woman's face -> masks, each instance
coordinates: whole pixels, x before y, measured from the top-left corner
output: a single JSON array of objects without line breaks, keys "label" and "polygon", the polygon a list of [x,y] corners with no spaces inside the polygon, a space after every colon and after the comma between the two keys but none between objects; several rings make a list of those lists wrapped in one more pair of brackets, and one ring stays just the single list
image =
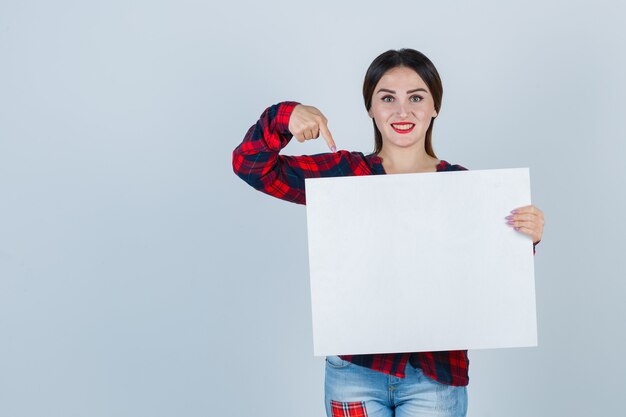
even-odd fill
[{"label": "woman's face", "polygon": [[383,148],[391,146],[405,148],[415,146],[424,146],[424,138],[432,118],[437,115],[432,96],[426,84],[413,69],[406,67],[396,67],[387,71],[381,78],[375,88],[372,98],[372,103],[368,114],[374,118],[377,127],[381,133],[383,141]]}]

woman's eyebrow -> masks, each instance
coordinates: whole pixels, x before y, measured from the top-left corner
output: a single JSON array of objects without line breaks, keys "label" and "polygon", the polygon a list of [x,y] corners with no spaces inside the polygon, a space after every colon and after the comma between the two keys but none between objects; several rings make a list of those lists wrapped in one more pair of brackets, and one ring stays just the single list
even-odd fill
[{"label": "woman's eyebrow", "polygon": [[[427,92],[428,91],[423,88],[416,88],[418,89],[409,90],[405,93],[409,94],[415,92],[421,91],[427,93]],[[396,94],[397,93],[393,90],[382,88],[378,90],[377,94],[381,92],[387,92],[392,94]]]}]

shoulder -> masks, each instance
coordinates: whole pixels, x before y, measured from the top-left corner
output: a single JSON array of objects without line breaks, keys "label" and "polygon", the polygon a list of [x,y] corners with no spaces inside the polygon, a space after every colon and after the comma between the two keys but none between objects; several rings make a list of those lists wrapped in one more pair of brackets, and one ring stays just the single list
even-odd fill
[{"label": "shoulder", "polygon": [[437,171],[462,171],[467,170],[469,169],[459,164],[451,164],[445,160],[442,159],[438,165],[437,167]]},{"label": "shoulder", "polygon": [[339,150],[336,153],[338,157],[344,160],[349,164],[351,172],[343,174],[346,175],[353,175],[357,176],[362,175],[370,175],[378,173],[378,172],[382,166],[382,162],[380,158],[375,155],[365,155],[364,153],[356,151]]},{"label": "shoulder", "polygon": [[324,155],[335,160],[345,168],[339,175],[346,176],[352,176],[371,175],[383,173],[382,162],[381,158],[373,154],[366,155],[362,152],[356,151],[338,150],[337,152],[317,155],[320,156]]}]

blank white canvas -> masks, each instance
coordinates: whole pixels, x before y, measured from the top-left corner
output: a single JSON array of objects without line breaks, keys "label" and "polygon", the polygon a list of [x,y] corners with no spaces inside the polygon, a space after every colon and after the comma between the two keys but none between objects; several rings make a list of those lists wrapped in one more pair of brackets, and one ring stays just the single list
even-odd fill
[{"label": "blank white canvas", "polygon": [[537,346],[537,333],[532,239],[508,226],[505,219],[512,209],[531,204],[529,170],[525,168],[342,177],[306,179],[307,218],[314,349],[314,355],[362,354]]}]

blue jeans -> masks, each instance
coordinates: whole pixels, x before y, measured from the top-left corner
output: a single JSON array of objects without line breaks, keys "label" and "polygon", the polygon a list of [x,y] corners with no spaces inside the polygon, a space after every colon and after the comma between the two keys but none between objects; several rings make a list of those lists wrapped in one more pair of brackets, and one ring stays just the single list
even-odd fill
[{"label": "blue jeans", "polygon": [[327,417],[357,416],[362,417],[409,417],[426,416],[465,417],[467,410],[467,390],[465,386],[451,386],[440,383],[425,375],[422,370],[407,363],[404,378],[400,378],[353,364],[336,356],[327,356],[325,374],[325,404]]}]

